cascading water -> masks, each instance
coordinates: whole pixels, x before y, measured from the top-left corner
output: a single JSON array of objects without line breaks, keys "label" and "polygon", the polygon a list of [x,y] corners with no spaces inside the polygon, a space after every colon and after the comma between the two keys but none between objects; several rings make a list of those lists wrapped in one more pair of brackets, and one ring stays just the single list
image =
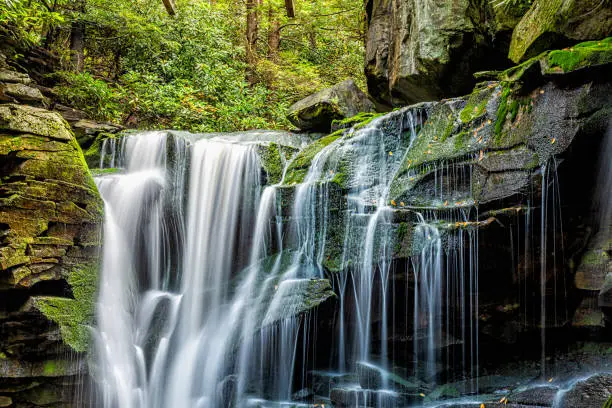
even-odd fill
[{"label": "cascading water", "polygon": [[[406,404],[396,391],[397,377],[392,372],[396,346],[390,347],[389,339],[396,335],[393,297],[398,289],[390,286],[392,274],[400,273],[392,261],[396,243],[398,214],[414,219],[412,259],[405,274],[415,276],[412,290],[407,285],[404,297],[414,296],[412,332],[402,334],[413,338],[414,373],[435,384],[442,346],[461,344],[461,352],[446,357],[449,365],[459,363],[466,375],[475,376],[477,368],[477,233],[456,226],[470,219],[466,210],[454,210],[459,216],[440,220],[433,210],[404,206],[400,212],[390,197],[391,185],[423,122],[423,110],[403,109],[376,119],[362,128],[348,130],[313,156],[301,183],[292,187],[283,181],[290,160],[285,160],[280,183],[262,188],[262,160],[255,135],[220,137],[216,135],[187,136],[166,132],[151,132],[125,137],[123,142],[104,145],[103,165],[122,168],[122,172],[98,177],[97,183],[106,203],[106,237],[96,336],[99,365],[96,375],[105,407],[166,407],[269,406],[270,401],[292,401],[292,392],[309,377],[314,316],[307,312],[314,306],[307,294],[325,292],[323,277],[328,276],[330,265],[340,270],[334,277],[340,302],[334,360],[329,366],[337,376],[374,369],[381,376],[374,390],[364,389],[352,382],[347,385],[355,404],[374,403],[381,407]],[[441,203],[453,198],[451,182],[460,179],[451,163],[435,171],[434,195]],[[415,392],[423,387],[401,383]]]}]

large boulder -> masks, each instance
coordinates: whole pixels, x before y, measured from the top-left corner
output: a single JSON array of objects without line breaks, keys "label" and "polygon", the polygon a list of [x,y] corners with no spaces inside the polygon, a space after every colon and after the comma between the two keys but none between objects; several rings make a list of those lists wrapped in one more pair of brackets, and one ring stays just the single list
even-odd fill
[{"label": "large boulder", "polygon": [[[93,322],[103,204],[86,164],[81,150],[68,125],[59,114],[35,107],[13,104],[0,104],[0,300],[0,392],[29,407],[71,401],[71,387],[86,370],[82,358],[89,341],[88,325]],[[41,398],[43,394],[53,398]]]},{"label": "large boulder", "polygon": [[303,130],[329,131],[331,127],[332,121],[351,117],[361,112],[370,112],[374,111],[374,105],[368,98],[366,94],[359,89],[353,80],[346,80],[329,88],[325,89],[297,102],[289,108],[288,118],[293,125]]},{"label": "large boulder", "polygon": [[595,0],[536,0],[528,11],[518,24],[513,33],[509,53],[510,59],[516,62],[535,56],[548,49],[559,48],[582,41],[602,39],[612,34],[612,5],[609,1]]},{"label": "large boulder", "polygon": [[493,7],[493,2],[475,2],[466,0],[366,0],[368,28],[366,43],[366,72],[369,93],[377,100],[389,105],[398,105],[439,99],[468,93],[475,83],[472,73],[479,70],[498,69],[510,66],[506,56],[512,30],[526,9],[522,6],[512,7]]}]

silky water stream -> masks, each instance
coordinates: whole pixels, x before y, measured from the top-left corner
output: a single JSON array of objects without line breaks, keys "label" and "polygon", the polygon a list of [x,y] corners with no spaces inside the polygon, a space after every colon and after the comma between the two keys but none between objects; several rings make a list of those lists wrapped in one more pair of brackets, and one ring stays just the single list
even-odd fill
[{"label": "silky water stream", "polygon": [[[326,138],[297,179],[285,180],[295,162],[309,154],[305,141],[295,143],[290,153],[278,151],[283,169],[277,184],[268,183],[261,148],[278,148],[259,134],[196,135],[168,132],[142,132],[104,143],[101,167],[119,167],[120,172],[98,176],[96,182],[105,202],[104,252],[94,341],[96,361],[92,375],[99,388],[99,405],[110,408],[173,407],[266,407],[329,404],[329,398],[346,406],[407,406],[420,404],[450,369],[466,379],[466,388],[478,392],[479,358],[479,229],[467,227],[479,216],[471,197],[462,197],[457,207],[436,211],[457,200],[457,183],[470,184],[472,167],[458,167],[452,162],[431,164],[431,202],[423,206],[399,204],[389,199],[393,182],[425,119],[425,108],[403,109]],[[325,317],[329,331],[320,339],[317,305],[333,303]],[[404,241],[410,242],[409,257],[398,263],[397,251]],[[544,181],[556,177],[555,169],[542,168]],[[546,308],[542,302],[541,319],[546,320]],[[410,170],[408,177],[419,177],[418,170]],[[549,209],[543,192],[542,211]],[[542,356],[547,344],[542,332]],[[525,242],[529,232],[526,216]]]}]

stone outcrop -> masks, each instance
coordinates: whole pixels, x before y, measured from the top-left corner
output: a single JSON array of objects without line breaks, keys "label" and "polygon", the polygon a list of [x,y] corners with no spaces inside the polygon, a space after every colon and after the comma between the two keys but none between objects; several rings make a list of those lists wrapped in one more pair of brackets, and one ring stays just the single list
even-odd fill
[{"label": "stone outcrop", "polygon": [[353,80],[346,80],[330,88],[325,89],[306,98],[297,102],[289,108],[288,117],[292,124],[302,130],[325,131],[329,131],[331,127],[332,121],[351,117],[361,112],[370,112],[374,111],[374,105],[368,98],[366,94],[359,89]]},{"label": "stone outcrop", "polygon": [[366,43],[366,72],[369,93],[377,100],[388,105],[399,105],[432,100],[469,93],[475,83],[471,73],[482,70],[503,68],[510,65],[506,57],[512,30],[526,9],[522,7],[493,7],[493,2],[475,2],[466,0],[366,0],[368,29]]},{"label": "stone outcrop", "polygon": [[18,72],[12,69],[7,63],[4,54],[0,53],[0,103],[25,103],[30,105],[44,107],[48,105],[48,100],[44,97],[39,89],[35,87],[31,79],[27,74]]},{"label": "stone outcrop", "polygon": [[609,1],[593,0],[536,0],[533,5],[517,25],[513,33],[509,51],[509,58],[515,62],[519,62],[525,59],[533,57],[546,50],[568,46],[577,42],[604,38],[612,34],[612,5]]},{"label": "stone outcrop", "polygon": [[[70,402],[80,404],[73,395],[86,370],[83,352],[88,348],[89,334],[87,326],[93,324],[93,318],[103,214],[103,205],[84,159],[83,154],[69,126],[59,114],[38,107],[16,104],[1,104],[0,109],[0,292],[0,394],[3,399],[19,406],[65,406]],[[2,71],[3,79],[19,80],[22,85],[31,84],[28,76],[8,70]],[[14,98],[22,102],[30,100]]]}]

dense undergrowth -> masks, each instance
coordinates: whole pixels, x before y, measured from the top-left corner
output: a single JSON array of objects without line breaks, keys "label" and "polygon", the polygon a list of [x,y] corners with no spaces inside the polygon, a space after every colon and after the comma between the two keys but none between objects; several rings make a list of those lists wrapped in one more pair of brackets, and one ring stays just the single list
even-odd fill
[{"label": "dense undergrowth", "polygon": [[[227,131],[254,128],[286,128],[290,126],[285,117],[287,107],[300,98],[351,76],[363,86],[363,6],[361,0],[294,1],[295,16],[291,18],[284,15],[284,1],[267,0],[258,6],[258,38],[255,61],[247,61],[245,49],[245,30],[246,12],[243,2],[198,0],[177,0],[175,17],[167,14],[161,1],[137,0],[118,0],[111,2],[100,0],[0,0],[0,34],[11,38],[24,47],[42,47],[57,55],[62,64],[48,78],[54,85],[58,102],[84,110],[93,118],[143,128],[171,128],[195,131]],[[276,54],[270,56],[269,33],[276,26],[280,34],[280,45]],[[74,46],[75,27],[84,32],[82,49]],[[75,54],[83,55],[82,66],[75,66]],[[8,56],[19,62],[20,54]]]}]

